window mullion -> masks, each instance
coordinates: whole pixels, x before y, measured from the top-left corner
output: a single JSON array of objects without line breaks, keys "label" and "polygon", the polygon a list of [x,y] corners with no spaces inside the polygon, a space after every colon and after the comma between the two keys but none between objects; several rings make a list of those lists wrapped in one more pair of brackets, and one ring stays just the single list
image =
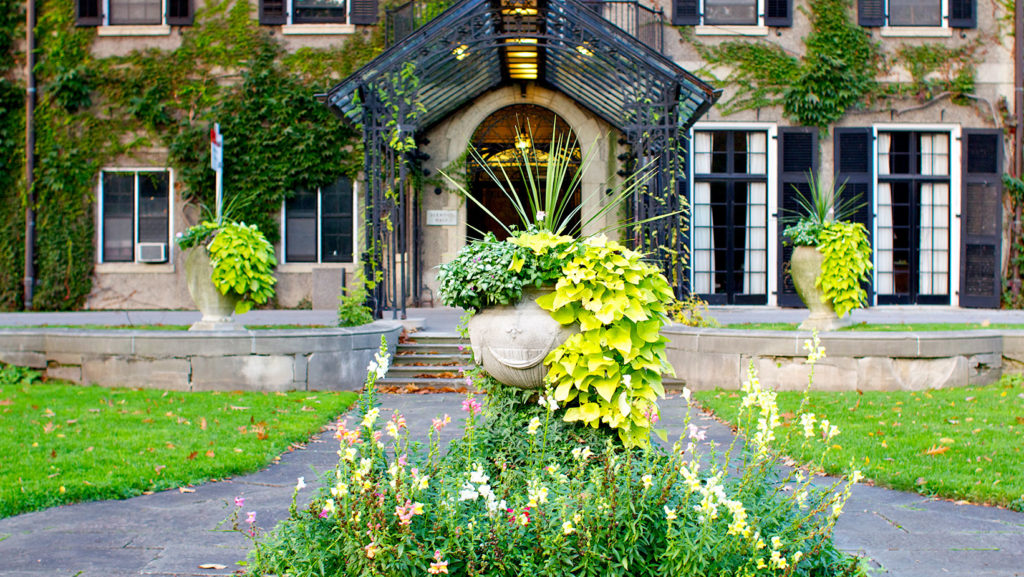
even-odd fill
[{"label": "window mullion", "polygon": [[139,236],[139,182],[140,174],[137,170],[134,174],[133,207],[133,219],[132,250],[131,248],[132,254],[131,259],[133,263],[136,259],[136,248]]},{"label": "window mullion", "polygon": [[316,242],[316,253],[315,262],[318,263],[322,262],[322,238],[323,234],[322,217],[322,187],[317,187],[316,206],[316,220],[315,224]]}]

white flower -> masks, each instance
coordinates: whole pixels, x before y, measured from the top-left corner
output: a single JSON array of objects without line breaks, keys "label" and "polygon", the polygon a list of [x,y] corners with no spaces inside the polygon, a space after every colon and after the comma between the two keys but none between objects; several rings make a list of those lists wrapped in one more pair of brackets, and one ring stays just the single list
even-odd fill
[{"label": "white flower", "polygon": [[593,454],[589,446],[585,446],[581,448],[578,447],[573,449],[571,452],[573,458],[578,461],[585,461],[590,458]]},{"label": "white flower", "polygon": [[476,500],[479,496],[479,494],[473,485],[467,482],[460,491],[459,496],[459,501],[471,501]]},{"label": "white flower", "polygon": [[375,355],[374,359],[368,366],[368,373],[370,372],[375,373],[376,379],[383,379],[389,368],[389,356],[386,354],[382,356],[379,351]]},{"label": "white flower", "polygon": [[536,214],[536,219],[539,223],[540,222],[546,219],[548,214],[544,211],[538,211]]},{"label": "white flower", "polygon": [[352,463],[357,455],[358,453],[357,449],[353,448],[346,448],[342,456],[343,460]]},{"label": "white flower", "polygon": [[689,403],[691,399],[691,390],[687,387],[684,386],[682,391],[682,395],[685,400]]},{"label": "white flower", "polygon": [[562,531],[564,535],[568,535],[576,531],[571,521],[565,521],[562,525]]},{"label": "white flower", "polygon": [[528,431],[527,431],[529,435],[536,435],[537,432],[541,424],[541,422],[538,417],[533,417],[530,421],[528,425]]},{"label": "white flower", "polygon": [[648,474],[644,474],[641,478],[642,483],[645,489],[649,489],[652,485],[652,475]]},{"label": "white flower", "polygon": [[812,437],[814,433],[815,416],[810,413],[803,413],[800,418],[800,422],[803,428],[804,436],[808,438]]},{"label": "white flower", "polygon": [[489,481],[489,477],[483,472],[482,464],[476,463],[472,472],[470,476],[470,482],[476,484],[485,484]]},{"label": "white flower", "polygon": [[372,428],[373,425],[378,417],[380,412],[379,408],[373,408],[368,411],[364,417],[361,426],[365,428]]},{"label": "white flower", "polygon": [[295,490],[298,491],[306,487],[306,485],[304,481],[304,477],[298,477],[296,486]]},{"label": "white flower", "polygon": [[556,400],[553,395],[548,396],[542,395],[537,403],[541,406],[552,412],[558,410],[558,405]]},{"label": "white flower", "polygon": [[397,426],[394,421],[388,421],[386,427],[388,436],[398,440],[399,435],[399,431]]},{"label": "white flower", "polygon": [[664,508],[665,515],[667,520],[671,521],[677,519],[677,513],[674,508],[670,508],[666,505]]}]

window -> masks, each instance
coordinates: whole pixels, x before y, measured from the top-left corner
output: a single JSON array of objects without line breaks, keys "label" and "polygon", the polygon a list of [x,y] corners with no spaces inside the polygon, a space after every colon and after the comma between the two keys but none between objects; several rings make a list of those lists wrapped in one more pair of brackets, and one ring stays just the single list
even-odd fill
[{"label": "window", "polygon": [[262,25],[285,25],[319,23],[366,25],[377,24],[378,12],[377,0],[260,0],[259,20]]},{"label": "window", "polygon": [[875,246],[876,258],[876,289],[879,304],[950,304],[950,203],[951,176],[950,134],[946,132],[920,132],[894,131],[877,133],[877,170],[878,176],[876,212],[877,216]]},{"label": "window", "polygon": [[763,131],[707,130],[694,132],[692,251],[693,291],[714,304],[765,304],[767,300],[768,228],[767,183],[767,157],[768,133]]},{"label": "window", "polygon": [[[101,172],[99,197],[100,201],[100,262],[165,262],[168,257],[170,222],[170,208],[171,172],[163,169],[149,170],[108,170]],[[140,256],[139,245],[148,248],[155,248],[163,257],[147,255]]]},{"label": "window", "polygon": [[76,21],[79,26],[151,26],[191,25],[193,21],[193,0],[77,0],[77,17]]},{"label": "window", "polygon": [[792,25],[792,0],[673,0],[672,24],[677,25],[734,26],[766,26],[787,27]]},{"label": "window", "polygon": [[976,28],[976,0],[858,0],[858,19],[860,25],[872,27],[939,28]]},{"label": "window", "polygon": [[334,183],[320,188],[315,191],[300,190],[284,202],[284,261],[291,263],[330,263],[353,262],[354,230],[354,191],[352,181],[343,177]]}]

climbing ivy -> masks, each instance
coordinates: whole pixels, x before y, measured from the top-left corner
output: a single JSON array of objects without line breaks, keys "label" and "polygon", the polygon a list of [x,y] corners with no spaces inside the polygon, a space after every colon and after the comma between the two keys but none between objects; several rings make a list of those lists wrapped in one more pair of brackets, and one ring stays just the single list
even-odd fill
[{"label": "climbing ivy", "polygon": [[980,39],[973,43],[958,47],[948,47],[940,44],[902,45],[897,52],[899,61],[911,74],[913,81],[908,85],[896,85],[903,95],[911,95],[921,102],[934,98],[943,93],[951,93],[954,104],[967,105],[970,101],[966,95],[973,94],[975,89],[975,67],[980,45]]},{"label": "climbing ivy", "polygon": [[[91,55],[95,29],[75,27],[74,0],[38,0],[37,77],[40,89],[36,120],[37,278],[34,306],[39,309],[73,309],[82,306],[90,291],[95,245],[95,185],[100,168],[155,148],[168,149],[168,165],[176,170],[176,190],[190,204],[212,206],[215,178],[209,167],[208,129],[218,121],[225,136],[225,198],[234,205],[236,219],[257,224],[271,241],[279,237],[277,212],[283,199],[297,189],[326,185],[342,175],[354,176],[361,166],[362,151],[357,133],[337,120],[313,97],[373,57],[381,49],[382,35],[354,35],[350,41],[326,49],[303,49],[287,55],[278,40],[257,24],[246,0],[210,2],[197,13],[195,25],[181,29],[181,46],[175,50],[145,49],[121,56],[99,58]],[[0,309],[20,307],[23,243],[23,157],[20,88],[0,79],[0,215],[8,225],[0,234]],[[0,73],[19,59],[13,48],[20,16],[20,0],[0,0]]]},{"label": "climbing ivy", "polygon": [[781,47],[765,42],[731,41],[715,46],[694,43],[703,58],[711,64],[728,66],[733,71],[726,81],[738,87],[737,94],[725,103],[726,113],[769,106],[782,105],[785,116],[798,124],[825,128],[843,116],[848,109],[857,105],[874,92],[881,59],[879,50],[865,31],[850,20],[851,0],[815,0],[805,9],[813,29],[805,40],[806,52],[800,59],[789,55]]},{"label": "climbing ivy", "polygon": [[21,196],[22,174],[24,170],[23,157],[24,129],[24,87],[6,78],[16,63],[14,48],[14,39],[19,32],[23,16],[20,0],[0,0],[0,217],[6,228],[0,235],[0,309],[14,309],[20,307],[21,293],[20,283],[23,272],[23,250],[24,212]]}]

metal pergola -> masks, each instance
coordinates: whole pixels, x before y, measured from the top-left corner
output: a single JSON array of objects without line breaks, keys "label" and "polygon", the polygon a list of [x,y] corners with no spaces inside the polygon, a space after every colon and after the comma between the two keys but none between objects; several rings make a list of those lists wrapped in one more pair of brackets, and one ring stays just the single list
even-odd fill
[{"label": "metal pergola", "polygon": [[[351,75],[324,95],[327,104],[338,115],[362,126],[365,150],[367,271],[380,279],[373,291],[377,317],[389,309],[403,316],[409,297],[418,298],[422,281],[418,252],[419,216],[409,178],[422,156],[415,148],[415,137],[485,92],[504,85],[530,81],[560,91],[622,132],[629,146],[627,166],[655,168],[644,193],[633,198],[632,217],[639,225],[632,229],[633,245],[661,265],[681,296],[687,292],[684,165],[687,130],[717,99],[721,93],[603,18],[578,0],[462,0]],[[672,215],[652,222],[644,222],[665,213]]]}]

